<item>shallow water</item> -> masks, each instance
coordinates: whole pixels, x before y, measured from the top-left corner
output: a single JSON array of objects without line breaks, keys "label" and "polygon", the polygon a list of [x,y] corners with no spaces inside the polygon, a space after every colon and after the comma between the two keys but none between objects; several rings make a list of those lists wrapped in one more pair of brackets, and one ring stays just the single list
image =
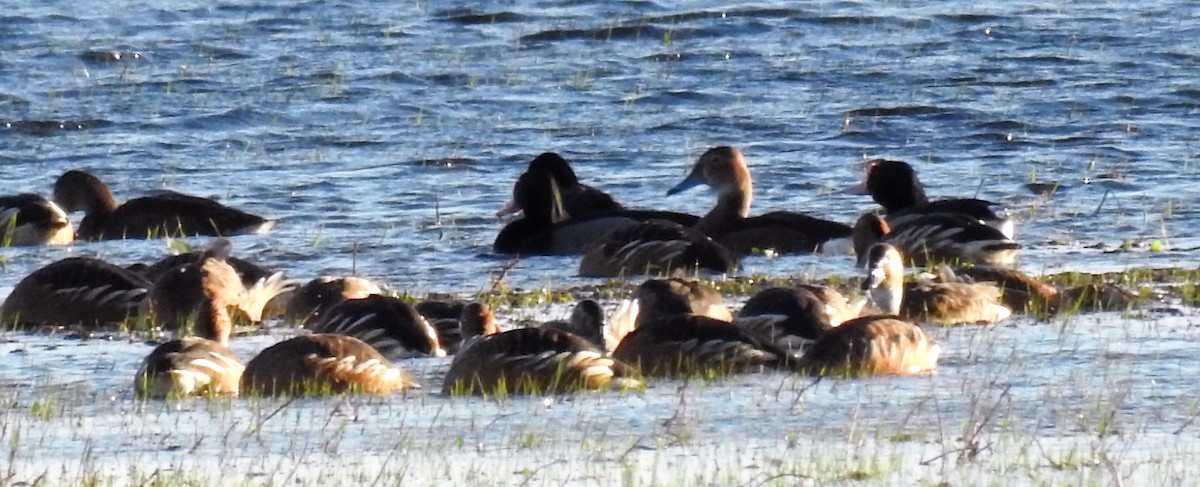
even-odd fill
[{"label": "shallow water", "polygon": [[[1021,268],[1035,272],[1195,265],[1200,218],[1194,211],[1200,162],[1200,5],[1174,0],[1150,6],[1112,2],[1048,5],[1043,2],[842,2],[794,3],[493,1],[447,4],[347,1],[84,2],[14,6],[0,13],[1,192],[48,192],[56,176],[75,166],[91,169],[126,199],[164,187],[208,196],[282,221],[269,236],[235,238],[238,253],[303,277],[356,272],[418,295],[434,291],[468,294],[486,288],[508,258],[491,254],[491,242],[502,224],[492,216],[529,160],[547,149],[567,155],[584,181],[608,190],[628,205],[703,213],[713,201],[703,190],[664,197],[704,148],[731,143],[744,149],[756,183],[755,211],[790,208],[846,221],[874,205],[864,197],[839,194],[860,179],[864,157],[902,158],[916,164],[932,196],[977,196],[1004,202],[1020,220]],[[1121,397],[1117,416],[1134,424],[1131,462],[1163,453],[1177,428],[1196,412],[1188,355],[1195,318],[1187,309],[1181,314],[1083,316],[1062,322],[938,331],[949,353],[936,377],[823,384],[806,393],[802,414],[766,391],[800,389],[799,379],[759,376],[702,386],[687,396],[701,458],[738,458],[717,440],[736,433],[758,440],[743,452],[757,459],[788,447],[779,432],[833,431],[853,446],[856,433],[886,445],[865,448],[902,463],[884,483],[938,478],[940,472],[973,479],[972,464],[916,468],[911,459],[956,443],[957,430],[896,447],[872,435],[920,408],[913,425],[954,429],[971,414],[971,394],[1004,406],[1005,431],[1043,439],[1047,449],[1104,446],[1093,430],[1106,403]],[[92,450],[139,462],[95,445],[152,445],[144,455],[158,465],[183,463],[194,436],[171,442],[174,427],[196,428],[212,415],[247,429],[246,407],[136,406],[129,400],[128,380],[148,345],[5,334],[0,384],[13,400],[6,415],[25,437],[61,434],[64,451]],[[672,383],[634,397],[588,397],[545,408],[534,399],[499,406],[431,397],[364,400],[389,428],[406,419],[438,433],[491,434],[469,418],[502,418],[501,443],[554,411],[576,419],[595,406],[622,419],[604,426],[623,452],[640,435],[654,436],[678,400]],[[68,255],[98,255],[123,263],[155,259],[167,251],[163,241],[85,243],[67,248],[1,249],[0,294],[33,269]],[[853,275],[849,256],[748,258],[742,271],[782,275]],[[594,282],[573,276],[574,258],[520,260],[504,277],[515,287],[565,286]],[[1030,460],[1040,474],[1069,481],[1121,478],[1174,463],[1107,471],[1102,461],[1060,471],[1046,467],[1045,454]],[[26,416],[37,398],[64,387],[75,400],[48,424],[91,426],[57,432]],[[278,441],[237,441],[246,465],[301,465]],[[48,445],[23,446],[27,481],[56,461]],[[293,428],[310,416],[341,417],[333,402],[291,405]],[[391,448],[364,427],[346,436],[374,448]],[[277,336],[241,339],[238,350],[247,357]],[[1039,196],[1024,187],[1027,182],[1061,183],[1056,194]],[[482,466],[526,458],[510,452],[479,457]],[[444,363],[411,365],[434,381]],[[1171,459],[1195,457],[1194,447],[1181,447]],[[282,481],[265,466],[262,481]],[[126,438],[127,424],[148,425]],[[579,444],[576,430],[557,439]]]}]

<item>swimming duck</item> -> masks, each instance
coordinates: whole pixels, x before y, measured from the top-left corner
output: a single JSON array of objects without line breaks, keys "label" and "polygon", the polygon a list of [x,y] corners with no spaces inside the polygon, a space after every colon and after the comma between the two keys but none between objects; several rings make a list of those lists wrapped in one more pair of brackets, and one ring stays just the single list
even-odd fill
[{"label": "swimming duck", "polygon": [[25,327],[55,326],[114,327],[140,316],[143,302],[152,283],[138,274],[104,260],[88,257],[71,257],[53,262],[31,273],[19,281],[0,308],[0,322],[6,326]]},{"label": "swimming duck", "polygon": [[337,334],[352,336],[363,341],[391,360],[421,356],[445,356],[446,352],[441,348],[436,331],[414,307],[399,298],[377,294],[372,294],[362,298],[343,300],[320,315],[307,326],[316,333]]},{"label": "swimming duck", "polygon": [[524,211],[515,196],[525,190],[527,185],[551,185],[557,190],[558,200],[561,204],[561,209],[567,216],[580,217],[594,213],[623,210],[623,206],[612,197],[603,191],[579,182],[578,178],[568,161],[555,152],[546,152],[533,159],[524,173],[518,177],[513,190],[514,198],[496,213],[501,217]]},{"label": "swimming duck", "polygon": [[131,238],[138,239],[185,235],[203,235],[214,236],[261,233],[268,231],[275,222],[221,204],[209,199],[171,192],[131,199],[119,206],[109,188],[97,177],[83,170],[69,170],[55,182],[54,199],[67,212],[81,210],[87,213],[78,228],[77,237],[84,240],[119,239]]},{"label": "swimming duck", "polygon": [[505,254],[544,255],[575,255],[582,254],[613,230],[650,220],[664,220],[691,227],[698,220],[697,216],[667,211],[626,209],[587,212],[582,215],[571,214],[564,207],[561,191],[550,177],[525,176],[514,188],[513,200],[524,212],[523,218],[508,223],[498,234],[493,245],[494,252]]},{"label": "swimming duck", "polygon": [[[710,376],[758,370],[764,368],[792,369],[795,365],[794,357],[785,349],[756,334],[731,324],[726,320],[692,313],[697,307],[709,312],[715,311],[713,306],[701,304],[704,300],[691,300],[679,291],[681,286],[668,280],[651,279],[642,283],[635,292],[634,299],[639,309],[635,328],[622,336],[614,351],[613,356],[640,369],[643,374],[650,376],[684,376],[693,375]],[[729,316],[726,309],[721,316]]]},{"label": "swimming duck", "polygon": [[904,259],[896,247],[886,243],[880,243],[871,247],[867,253],[868,278],[863,281],[863,290],[868,292],[873,303],[884,313],[919,322],[929,322],[945,325],[964,323],[994,323],[1007,318],[1012,311],[1001,303],[1001,290],[994,285],[983,283],[972,284],[958,283],[920,283],[906,287],[904,281]]},{"label": "swimming duck", "polygon": [[816,252],[832,240],[850,238],[851,228],[847,225],[793,212],[775,211],[752,217],[749,212],[753,195],[752,180],[741,151],[728,145],[710,149],[700,156],[687,177],[666,194],[673,195],[699,185],[709,185],[718,196],[717,204],[695,224],[694,228],[711,237],[736,255],[746,255],[757,249],[771,249],[779,253]]},{"label": "swimming duck", "polygon": [[[636,371],[620,361],[605,355],[599,348],[573,333],[551,328],[523,328],[487,335],[478,321],[464,320],[462,333],[466,340],[455,356],[444,382],[443,393],[457,395],[547,394],[617,386],[624,388],[641,386],[642,382]],[[476,302],[468,307],[483,306]]]},{"label": "swimming duck", "polygon": [[927,196],[915,170],[907,162],[881,159],[874,159],[867,162],[867,171],[863,182],[846,190],[850,194],[870,194],[875,202],[882,206],[886,212],[888,224],[898,228],[907,219],[932,213],[946,213],[966,215],[998,230],[1008,239],[1013,239],[1015,225],[1006,209],[996,203],[980,199],[966,198],[947,199],[930,201]]},{"label": "swimming duck", "polygon": [[154,315],[164,328],[183,329],[194,325],[195,336],[175,339],[158,346],[144,360],[135,377],[135,392],[140,397],[162,398],[201,395],[236,395],[244,368],[235,353],[228,348],[229,340],[233,325],[228,309],[236,307],[250,314],[257,313],[247,299],[247,292],[233,268],[217,255],[210,255],[201,262],[184,266],[186,270],[165,274],[161,287],[157,283],[151,299]]},{"label": "swimming duck", "polygon": [[704,270],[720,273],[735,272],[738,265],[736,257],[728,250],[708,236],[694,229],[665,220],[650,220],[612,230],[585,251],[578,268],[578,275],[589,277],[617,277],[635,275],[667,275],[679,271],[689,272]]},{"label": "swimming duck", "polygon": [[800,371],[809,375],[843,377],[881,374],[902,375],[919,374],[934,370],[941,350],[940,346],[932,341],[920,327],[892,316],[877,315],[852,319],[828,330],[815,341],[800,358],[798,367]]},{"label": "swimming duck", "polygon": [[65,245],[73,242],[75,236],[74,229],[65,211],[55,203],[39,195],[26,193],[17,195],[0,197],[0,246]]},{"label": "swimming duck", "polygon": [[421,388],[411,375],[390,361],[368,344],[357,338],[345,335],[327,334],[310,334],[291,338],[268,347],[247,363],[240,384],[242,395],[261,396],[314,396],[348,393],[386,394]]},{"label": "swimming duck", "polygon": [[997,230],[963,214],[943,213],[921,214],[902,219],[898,225],[893,226],[877,215],[867,212],[861,216],[854,227],[852,240],[860,268],[865,265],[866,251],[875,243],[886,242],[897,247],[912,266],[922,266],[942,262],[961,264],[979,264],[993,266],[1006,266],[1015,264],[1016,252],[1021,246]]}]

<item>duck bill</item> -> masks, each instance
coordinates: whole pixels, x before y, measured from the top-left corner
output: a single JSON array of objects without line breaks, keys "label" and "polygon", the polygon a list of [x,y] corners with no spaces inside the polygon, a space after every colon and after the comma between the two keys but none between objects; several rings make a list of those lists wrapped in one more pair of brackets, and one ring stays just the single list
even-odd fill
[{"label": "duck bill", "polygon": [[517,204],[515,200],[509,200],[501,209],[496,212],[496,217],[503,218],[512,216],[516,216],[524,210]]},{"label": "duck bill", "polygon": [[882,284],[885,279],[885,273],[882,268],[876,267],[871,269],[866,279],[863,280],[861,290],[865,292],[878,288]]},{"label": "duck bill", "polygon": [[701,185],[706,184],[706,182],[702,174],[694,172],[688,175],[685,179],[672,188],[668,190],[667,194],[668,196],[677,194],[684,191]]},{"label": "duck bill", "polygon": [[843,194],[854,195],[870,195],[867,185],[865,180],[857,184],[846,188],[842,192]]}]

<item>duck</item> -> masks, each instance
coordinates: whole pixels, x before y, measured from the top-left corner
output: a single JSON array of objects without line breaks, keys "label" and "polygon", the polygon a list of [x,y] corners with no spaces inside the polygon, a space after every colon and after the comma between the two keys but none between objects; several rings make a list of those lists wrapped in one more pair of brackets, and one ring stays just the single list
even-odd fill
[{"label": "duck", "polygon": [[400,298],[377,294],[372,294],[358,299],[346,299],[334,305],[308,324],[308,328],[316,333],[348,335],[362,340],[390,360],[418,357],[439,357],[447,355],[439,344],[437,332],[414,307]]},{"label": "duck", "polygon": [[897,247],[908,260],[907,264],[919,267],[947,262],[958,265],[973,264],[992,266],[1010,266],[1015,264],[1020,244],[1006,236],[994,227],[988,226],[966,215],[950,213],[935,213],[915,215],[901,220],[898,225],[892,225],[874,213],[864,213],[857,221],[853,230],[852,242],[860,267],[865,266],[866,251],[877,242],[886,242]]},{"label": "duck", "polygon": [[161,399],[201,395],[218,396],[238,395],[244,367],[236,354],[228,348],[233,324],[229,309],[235,307],[253,317],[261,311],[261,302],[255,305],[234,269],[215,251],[200,262],[183,266],[185,270],[166,274],[154,287],[150,302],[159,325],[168,328],[185,330],[191,327],[195,335],[171,340],[156,347],[143,361],[135,375],[134,386],[137,397]]},{"label": "duck", "polygon": [[612,231],[650,220],[663,220],[689,227],[699,220],[697,216],[668,211],[629,209],[613,209],[601,211],[591,211],[581,215],[573,215],[565,208],[562,192],[551,177],[526,176],[514,186],[513,200],[523,211],[523,217],[505,225],[497,235],[493,244],[493,251],[499,254],[536,255],[581,255]]},{"label": "duck", "polygon": [[1138,300],[1133,294],[1110,283],[1089,283],[1061,288],[1014,269],[984,266],[954,267],[943,264],[937,268],[936,278],[939,282],[968,283],[986,282],[996,285],[1001,291],[1003,303],[1013,311],[1047,317],[1069,310],[1098,311],[1114,310],[1119,311],[1129,310]]},{"label": "duck", "polygon": [[720,274],[736,272],[739,264],[736,256],[723,246],[708,236],[692,228],[664,220],[649,220],[614,229],[586,250],[580,260],[577,274],[584,277],[618,277],[638,275],[670,275],[680,271],[689,272],[707,271]]},{"label": "duck", "polygon": [[261,234],[270,230],[276,222],[219,203],[209,199],[169,191],[129,200],[118,207],[113,194],[106,184],[94,175],[84,170],[76,169],[65,172],[54,184],[54,201],[67,212],[84,211],[85,215],[78,228],[76,238],[85,240],[161,238],[171,236],[226,236],[242,234]]},{"label": "duck", "polygon": [[994,228],[1010,240],[1015,236],[1015,223],[1002,205],[986,200],[970,198],[959,198],[935,200],[931,201],[927,196],[915,169],[907,162],[878,158],[867,161],[865,178],[862,182],[845,190],[851,194],[870,194],[875,202],[883,207],[890,225],[897,228],[907,219],[934,213],[946,213],[964,215]]},{"label": "duck", "polygon": [[[547,394],[600,389],[609,387],[628,388],[643,387],[644,383],[635,369],[609,356],[587,340],[570,332],[552,327],[526,327],[487,335],[482,323],[476,320],[464,320],[462,333],[466,341],[455,355],[444,381],[443,393],[447,395],[468,395],[501,396],[517,394]],[[481,312],[468,309],[463,314],[481,315]],[[483,306],[473,302],[468,308]]]},{"label": "duck", "polygon": [[669,190],[667,195],[674,195],[696,186],[707,185],[717,194],[717,204],[692,227],[709,236],[736,255],[746,255],[771,248],[775,253],[809,253],[821,251],[823,247],[834,248],[851,236],[851,227],[843,223],[826,220],[795,212],[775,211],[752,217],[749,215],[753,192],[752,180],[742,152],[733,146],[719,146],[707,150],[700,156],[685,179]]},{"label": "duck", "polygon": [[867,253],[868,278],[863,281],[862,287],[869,295],[874,305],[885,314],[899,316],[904,319],[946,325],[965,323],[994,323],[1004,320],[1011,315],[1011,310],[1001,303],[1001,290],[991,283],[918,283],[906,287],[904,281],[904,258],[896,247],[887,243],[879,243],[871,247]]},{"label": "duck", "polygon": [[501,331],[490,308],[481,303],[475,306],[463,301],[449,301],[428,300],[418,303],[417,311],[428,320],[437,333],[439,343],[448,356],[455,354],[465,342],[462,331],[464,323],[475,323],[471,327],[479,328],[483,330],[482,336],[492,335]]},{"label": "duck", "polygon": [[829,330],[838,326],[847,320],[857,317],[866,301],[862,299],[851,302],[835,289],[827,286],[798,284],[790,286],[772,286],[757,291],[744,303],[732,323],[757,332],[791,351],[801,351]]},{"label": "duck", "polygon": [[0,197],[0,246],[68,245],[75,241],[75,232],[66,212],[54,202],[40,195],[29,193]]},{"label": "duck", "polygon": [[558,199],[561,203],[562,211],[571,216],[580,217],[595,213],[624,210],[624,206],[606,192],[580,182],[569,162],[559,154],[554,152],[545,152],[534,158],[529,164],[525,172],[519,176],[514,187],[514,198],[496,213],[499,218],[512,215],[523,211],[515,195],[523,190],[526,185],[551,184],[557,191]]},{"label": "duck", "polygon": [[636,327],[623,336],[617,337],[619,341],[613,352],[614,357],[637,368],[644,376],[664,377],[697,376],[708,377],[761,370],[765,368],[792,370],[796,365],[795,358],[790,352],[767,339],[724,320],[693,312],[697,307],[710,313],[714,309],[680,293],[680,286],[667,280],[652,279],[643,282],[634,293],[633,301],[637,303]]},{"label": "duck", "polygon": [[178,266],[163,273],[152,285],[147,296],[150,319],[155,326],[170,330],[188,326],[192,320],[201,319],[207,311],[206,304],[197,290],[207,286],[221,286],[238,297],[229,299],[226,305],[238,307],[251,322],[258,322],[262,320],[263,311],[269,301],[290,289],[290,284],[283,279],[283,273],[278,273],[260,279],[247,289],[243,282],[243,278],[229,262],[233,242],[225,238],[219,238],[211,242],[199,261]]},{"label": "duck", "polygon": [[569,332],[588,341],[592,345],[602,351],[607,352],[604,338],[605,320],[604,310],[597,301],[590,299],[585,299],[576,303],[569,318],[565,320],[552,320],[541,324],[539,328],[550,330],[551,329]]},{"label": "duck", "polygon": [[885,315],[868,315],[849,320],[827,330],[812,343],[798,361],[797,370],[801,373],[814,376],[851,377],[874,375],[912,375],[928,373],[936,369],[941,349],[919,326],[895,316]]},{"label": "duck", "polygon": [[263,350],[246,364],[240,383],[241,394],[251,396],[320,396],[333,394],[360,393],[380,395],[421,389],[421,385],[406,371],[385,357],[364,341],[347,335],[315,333],[293,337],[270,346]]},{"label": "duck", "polygon": [[152,283],[142,276],[123,267],[95,257],[67,257],[53,262],[34,271],[20,280],[0,306],[0,322],[9,327],[26,328],[68,326],[78,326],[91,329],[116,327],[137,320],[142,314],[143,305]]},{"label": "duck", "polygon": [[274,313],[280,315],[288,322],[304,325],[318,318],[335,305],[348,300],[363,299],[373,295],[380,295],[384,293],[383,289],[373,281],[355,276],[320,276],[309,281],[290,292],[282,295],[270,305],[275,308],[281,308]]},{"label": "duck", "polygon": [[[157,280],[169,271],[173,270],[181,266],[200,262],[210,255],[206,249],[190,251],[169,255],[147,265],[140,263],[128,266],[130,270],[136,271],[152,282]],[[224,258],[226,263],[233,267],[246,287],[251,287],[260,280],[267,279],[277,273],[273,270],[240,257],[229,255]]]}]

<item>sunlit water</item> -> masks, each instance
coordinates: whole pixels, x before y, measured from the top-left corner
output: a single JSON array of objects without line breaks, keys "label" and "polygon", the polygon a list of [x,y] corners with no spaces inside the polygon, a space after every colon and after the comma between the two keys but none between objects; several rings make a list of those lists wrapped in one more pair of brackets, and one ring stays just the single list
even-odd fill
[{"label": "sunlit water", "polygon": [[[664,195],[705,148],[727,144],[743,148],[755,179],[755,210],[799,210],[848,222],[874,204],[839,191],[861,179],[863,158],[885,156],[915,163],[932,196],[977,196],[1005,203],[1020,220],[1021,268],[1030,271],[1121,269],[1142,266],[1194,266],[1200,235],[1195,206],[1200,153],[1200,6],[1190,2],[1057,4],[1041,2],[763,2],[734,6],[719,2],[473,2],[457,5],[410,2],[92,2],[9,5],[0,15],[0,118],[0,193],[48,192],[55,178],[70,167],[92,169],[126,199],[164,187],[211,197],[282,221],[269,236],[236,238],[237,252],[300,278],[353,272],[418,295],[434,291],[467,294],[486,288],[510,259],[490,253],[500,223],[492,215],[508,198],[511,183],[534,155],[551,149],[567,155],[584,181],[608,190],[628,205],[704,213],[713,197],[699,190],[668,198]],[[879,435],[913,434],[918,445],[874,447],[904,457],[896,483],[937,477],[945,467],[914,467],[961,442],[963,424],[983,406],[1000,410],[987,427],[1053,439],[1097,436],[1103,415],[1115,410],[1118,434],[1194,438],[1193,314],[1087,315],[1060,322],[937,331],[948,353],[935,377],[824,383],[796,398],[806,380],[767,375],[685,389],[694,443],[712,446],[733,435],[784,450],[789,438],[889,441]],[[64,426],[60,439],[22,444],[15,458],[55,465],[57,448],[73,459],[86,447],[107,455],[133,447],[128,430],[154,462],[178,465],[190,450],[210,451],[226,444],[211,437],[203,445],[139,443],[144,436],[172,438],[171,428],[198,428],[210,415],[203,404],[141,407],[130,401],[128,382],[149,345],[7,334],[0,373],[13,429],[26,438],[59,434],[26,417],[38,397],[74,398],[47,424]],[[678,408],[678,384],[667,382],[640,396],[590,397],[546,407],[536,400],[500,406],[428,396],[378,400],[358,420],[389,430],[399,421],[471,443],[514,442],[524,426],[578,424],[593,406],[616,419],[604,427],[622,452],[640,438],[657,437]],[[30,271],[67,255],[96,255],[122,263],[153,260],[167,252],[163,241],[123,241],[50,248],[3,248],[2,293]],[[852,275],[849,256],[747,258],[743,271],[774,275]],[[574,258],[530,258],[519,262],[503,276],[514,287],[567,286],[593,282],[573,276]],[[317,401],[290,405],[275,434],[342,411],[334,403]],[[399,440],[381,441],[365,426],[347,438],[386,457]],[[278,441],[237,442],[238,454],[289,455]],[[219,420],[242,433],[256,422],[238,401]],[[437,390],[444,361],[406,363]],[[236,347],[246,358],[279,336],[241,338]],[[1061,183],[1050,197],[1026,189],[1029,182]],[[88,52],[122,51],[119,62],[98,62]],[[564,308],[527,311],[534,316],[562,317]],[[31,462],[20,478],[29,482],[43,470]],[[1155,455],[1169,441],[1141,441]],[[583,428],[554,438],[576,443]],[[502,432],[488,437],[494,417]]]}]

